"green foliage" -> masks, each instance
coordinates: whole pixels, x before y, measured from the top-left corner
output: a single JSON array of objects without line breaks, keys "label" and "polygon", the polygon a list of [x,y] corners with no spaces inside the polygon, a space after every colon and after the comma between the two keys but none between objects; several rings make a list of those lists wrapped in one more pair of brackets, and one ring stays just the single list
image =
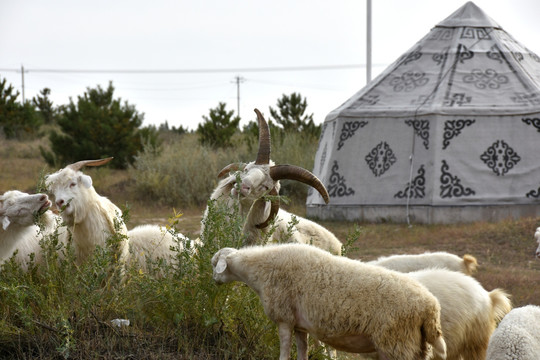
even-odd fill
[{"label": "green foliage", "polygon": [[[83,264],[77,266],[71,243],[63,244],[58,241],[58,232],[45,237],[41,244],[45,260],[43,266],[30,262],[28,272],[24,272],[14,261],[7,261],[0,270],[0,358],[32,358],[47,359],[90,358],[122,358],[126,356],[137,358],[260,359],[273,359],[279,356],[279,342],[276,326],[266,316],[255,292],[243,284],[237,283],[217,286],[212,279],[211,257],[222,247],[240,247],[243,242],[242,225],[244,221],[237,209],[227,212],[215,202],[210,202],[203,235],[206,241],[202,246],[179,237],[176,228],[180,215],[176,214],[170,219],[169,231],[176,237],[175,261],[147,261],[147,271],[141,271],[135,263],[126,267],[124,272],[122,265],[111,261],[115,253],[115,244],[122,236],[111,237],[105,247],[97,247],[93,255]],[[121,328],[111,325],[111,319],[130,319],[130,326]]]},{"label": "green foliage", "polygon": [[44,124],[51,124],[55,122],[56,110],[53,106],[52,102],[49,98],[50,92],[50,88],[45,88],[40,91],[40,95],[39,95],[32,99],[32,102],[38,110],[38,115],[41,119]]},{"label": "green foliage", "polygon": [[313,114],[305,115],[307,107],[307,99],[302,99],[302,96],[298,93],[293,93],[289,96],[284,94],[277,102],[278,109],[277,110],[270,107],[270,114],[283,129],[284,133],[298,132],[317,138],[319,137],[321,129],[321,125],[315,125],[313,118]]},{"label": "green foliage", "polygon": [[231,140],[233,136],[238,129],[240,118],[237,116],[233,118],[234,110],[229,111],[225,110],[226,104],[220,102],[217,108],[210,109],[210,116],[203,116],[204,122],[199,124],[196,132],[199,134],[199,140],[202,145],[206,145],[215,148],[221,148],[230,147],[233,145]]},{"label": "green foliage", "polygon": [[118,168],[123,168],[134,161],[136,153],[143,149],[143,144],[156,145],[157,137],[155,128],[140,129],[143,119],[143,115],[138,113],[134,107],[126,102],[122,104],[120,99],[114,99],[114,87],[111,82],[106,89],[102,89],[99,85],[94,89],[88,88],[84,95],[78,97],[77,104],[71,99],[69,105],[60,107],[58,122],[62,132],[51,131],[50,137],[52,153],[42,152],[45,159],[50,165],[64,164],[86,159],[95,159],[113,156],[116,160],[111,164]]},{"label": "green foliage", "polygon": [[32,104],[28,102],[22,104],[17,101],[17,99],[19,92],[14,90],[13,86],[11,84],[7,85],[7,81],[5,78],[0,81],[0,130],[2,130],[6,138],[11,139],[15,138],[18,139],[33,137],[37,132],[42,123],[42,119],[37,115]]}]

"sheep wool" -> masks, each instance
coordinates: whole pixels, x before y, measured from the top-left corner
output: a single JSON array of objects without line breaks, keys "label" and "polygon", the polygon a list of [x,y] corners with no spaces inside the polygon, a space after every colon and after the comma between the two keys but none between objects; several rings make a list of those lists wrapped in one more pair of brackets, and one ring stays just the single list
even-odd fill
[{"label": "sheep wool", "polygon": [[476,259],[474,256],[467,254],[461,258],[453,254],[446,252],[428,252],[421,254],[410,254],[396,255],[381,257],[376,260],[367,262],[374,265],[382,266],[386,268],[402,272],[409,272],[416,271],[428,268],[444,268],[455,271],[460,271],[467,275],[472,275],[476,270],[478,264]]},{"label": "sheep wool", "polygon": [[392,360],[426,359],[432,348],[443,360],[446,356],[446,347],[441,331],[439,302],[424,286],[404,274],[334,255],[310,245],[298,244],[282,244],[250,247],[241,249],[223,248],[212,257],[213,278],[218,284],[241,280],[255,291],[260,298],[266,314],[273,322],[277,323],[280,337],[280,359],[289,359],[291,333],[295,330],[300,359],[307,359],[307,334],[339,350],[360,353],[377,351],[382,358]]},{"label": "sheep wool", "polygon": [[540,357],[540,306],[528,305],[523,307],[515,308],[505,316],[491,337],[488,346],[486,360],[538,360]]}]

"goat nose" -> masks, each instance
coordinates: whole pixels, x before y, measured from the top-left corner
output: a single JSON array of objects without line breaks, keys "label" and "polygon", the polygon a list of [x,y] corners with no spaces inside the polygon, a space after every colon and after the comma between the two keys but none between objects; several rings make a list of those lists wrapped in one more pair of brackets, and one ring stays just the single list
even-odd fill
[{"label": "goat nose", "polygon": [[48,198],[47,197],[46,195],[42,195],[39,199],[39,201],[43,202],[44,201]]},{"label": "goat nose", "polygon": [[64,200],[60,200],[56,201],[56,203],[57,207],[61,208],[63,206],[64,202]]}]

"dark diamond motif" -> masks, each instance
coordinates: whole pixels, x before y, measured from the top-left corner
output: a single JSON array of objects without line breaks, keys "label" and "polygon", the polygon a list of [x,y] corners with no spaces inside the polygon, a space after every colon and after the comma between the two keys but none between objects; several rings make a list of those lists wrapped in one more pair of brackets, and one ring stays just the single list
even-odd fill
[{"label": "dark diamond motif", "polygon": [[409,198],[425,198],[425,172],[424,165],[420,165],[422,166],[418,170],[417,176],[413,179],[411,184],[407,184],[407,186],[404,191],[400,191],[393,196],[396,198],[405,198],[409,195]]},{"label": "dark diamond motif", "polygon": [[461,132],[465,126],[470,126],[476,121],[473,119],[459,119],[457,120],[449,120],[445,122],[443,137],[443,150],[447,148],[450,144],[451,139],[458,136]]},{"label": "dark diamond motif", "polygon": [[440,190],[440,194],[441,198],[447,198],[468,196],[475,195],[475,191],[469,188],[464,187],[461,183],[461,180],[457,176],[453,176],[449,171],[449,167],[445,160],[442,160],[441,172],[440,183],[441,183]]},{"label": "dark diamond motif", "polygon": [[408,120],[405,120],[405,124],[409,125],[407,126],[412,126],[414,130],[416,135],[420,137],[423,141],[423,144],[426,150],[430,149],[429,148],[429,128],[430,128],[428,120],[417,120],[412,119]]},{"label": "dark diamond motif", "polygon": [[531,125],[536,128],[539,133],[540,131],[540,118],[522,118],[522,120],[525,124],[530,125]]},{"label": "dark diamond motif", "polygon": [[386,142],[381,142],[374,148],[368,154],[365,159],[369,167],[373,173],[376,177],[380,176],[386,172],[397,160],[393,152],[389,146]]},{"label": "dark diamond motif", "polygon": [[343,146],[345,141],[353,136],[357,129],[363,127],[369,123],[365,121],[351,121],[349,122],[344,122],[341,133],[340,138],[337,149],[339,151]]},{"label": "dark diamond motif", "polygon": [[329,184],[327,187],[328,192],[330,197],[341,197],[354,195],[355,192],[354,189],[346,187],[345,178],[338,173],[339,167],[337,161],[334,161],[334,165],[332,166],[331,173],[329,180]]},{"label": "dark diamond motif", "polygon": [[517,164],[521,159],[519,155],[503,140],[498,140],[492,144],[480,157],[483,162],[499,176],[503,176]]}]

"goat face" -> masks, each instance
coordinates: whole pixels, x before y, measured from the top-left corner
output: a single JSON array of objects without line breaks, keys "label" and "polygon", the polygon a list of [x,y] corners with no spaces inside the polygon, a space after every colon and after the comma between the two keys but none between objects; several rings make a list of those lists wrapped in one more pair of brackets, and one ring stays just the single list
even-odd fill
[{"label": "goat face", "polygon": [[32,195],[18,191],[14,190],[7,192],[0,196],[0,220],[5,231],[10,224],[16,224],[22,226],[29,226],[33,224],[36,216],[46,211],[52,205],[46,194],[34,194]]},{"label": "goat face", "polygon": [[238,250],[231,248],[222,248],[212,257],[211,262],[213,269],[213,279],[216,283],[220,285],[226,283],[234,281],[239,280],[238,276],[230,269],[229,261],[228,257],[232,254],[236,253]]},{"label": "goat face", "polygon": [[79,171],[75,171],[69,168],[65,168],[53,174],[46,176],[46,186],[54,198],[56,206],[61,212],[62,219],[71,226],[74,222],[76,217],[80,219],[84,218],[85,208],[84,204],[88,203],[88,198],[90,198],[93,189],[91,177]]},{"label": "goat face", "polygon": [[254,201],[268,193],[271,189],[275,187],[279,190],[279,182],[275,181],[270,177],[269,170],[271,165],[258,165],[252,162],[246,165],[243,171],[231,175],[231,182],[233,186],[231,190],[231,194],[234,198],[239,196],[250,201]]}]

